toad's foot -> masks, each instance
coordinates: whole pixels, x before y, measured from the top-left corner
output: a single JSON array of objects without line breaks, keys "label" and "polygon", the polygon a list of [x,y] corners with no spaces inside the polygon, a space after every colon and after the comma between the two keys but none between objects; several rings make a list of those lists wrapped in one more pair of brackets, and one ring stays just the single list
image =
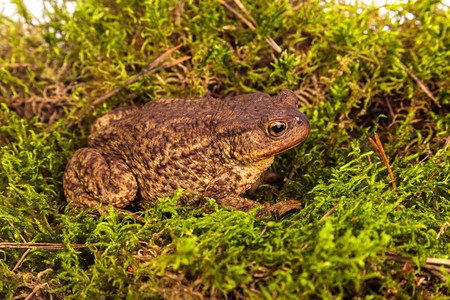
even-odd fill
[{"label": "toad's foot", "polygon": [[[273,213],[281,216],[289,212],[303,209],[301,202],[294,200],[288,200],[279,202],[273,205],[265,204],[265,207],[257,212],[256,217],[259,218],[269,216]],[[217,203],[225,206],[229,206],[233,207],[233,209],[247,212],[263,204],[243,197],[232,195],[228,195],[227,197],[223,198],[216,199]]]},{"label": "toad's foot", "polygon": [[294,200],[288,200],[286,201],[282,201],[270,206],[269,204],[265,204],[265,208],[258,211],[256,217],[261,218],[261,217],[270,216],[273,212],[274,214],[278,214],[281,216],[290,212],[303,209],[302,205],[301,207],[301,202]]}]

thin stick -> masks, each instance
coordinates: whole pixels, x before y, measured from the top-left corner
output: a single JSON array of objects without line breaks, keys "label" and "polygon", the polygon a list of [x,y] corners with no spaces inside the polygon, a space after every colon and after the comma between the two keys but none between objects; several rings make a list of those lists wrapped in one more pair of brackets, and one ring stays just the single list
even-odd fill
[{"label": "thin stick", "polygon": [[436,239],[439,239],[440,237],[444,232],[447,227],[450,227],[450,222],[445,222],[441,227],[438,234],[437,233]]},{"label": "thin stick", "polygon": [[266,37],[266,40],[270,46],[274,49],[275,52],[280,53],[282,52],[281,46],[280,48],[279,45],[270,37]]},{"label": "thin stick", "polygon": [[234,0],[234,1],[236,4],[245,14],[256,27],[257,25],[257,24],[255,20],[250,14],[246,8],[242,3],[240,0]]},{"label": "thin stick", "polygon": [[[21,235],[23,234],[19,234],[19,235],[21,238],[22,242],[27,243],[27,240]],[[13,228],[15,228],[14,224],[10,221],[8,221],[9,225]]]},{"label": "thin stick", "polygon": [[[325,214],[323,215],[319,221],[320,222],[329,216],[339,207],[339,203],[338,203]],[[309,247],[309,243],[306,244],[299,248],[300,250],[304,250]]]},{"label": "thin stick", "polygon": [[330,215],[339,207],[339,203],[337,204],[332,208],[324,215],[323,215],[319,221],[320,222],[326,218]]},{"label": "thin stick", "polygon": [[12,63],[8,64],[0,64],[0,68],[6,67],[7,68],[36,68],[39,66],[36,64],[32,64],[22,63],[24,64],[18,63]]},{"label": "thin stick", "polygon": [[[248,11],[244,6],[239,0],[234,0],[238,7],[240,7],[251,21],[247,20],[244,16],[237,11],[227,3],[223,0],[218,0],[218,2],[228,9],[231,12],[236,16],[243,22],[252,30],[255,31],[257,26],[256,22],[251,16]],[[273,50],[278,53],[281,53],[282,51],[281,47],[270,37],[266,36],[265,39],[266,41]]]},{"label": "thin stick", "polygon": [[34,287],[31,293],[25,298],[23,299],[26,300],[32,299],[32,298],[39,290],[44,289],[49,289],[48,283],[45,283],[38,285]]},{"label": "thin stick", "polygon": [[91,108],[87,110],[87,114],[93,111],[95,106],[99,105],[100,104],[117,93],[122,90],[127,86],[135,82],[140,78],[145,75],[148,75],[158,71],[162,69],[168,68],[185,61],[191,58],[190,56],[186,56],[181,58],[177,59],[172,62],[159,67],[154,69],[149,70],[145,72],[141,72],[137,75],[130,79],[125,82],[124,86],[114,88],[114,89],[102,96],[96,99],[92,104]]},{"label": "thin stick", "polygon": [[[11,271],[13,272],[18,269],[21,264],[31,250],[32,249],[27,249],[22,255],[21,257],[14,267]],[[21,235],[23,234],[19,234],[23,243],[28,243],[26,239]],[[14,224],[12,222],[8,221],[9,225],[13,228],[15,228]]]},{"label": "thin stick", "polygon": [[[67,245],[62,244],[52,243],[22,243],[4,242],[0,242],[0,248],[4,248],[25,249],[36,249],[55,250],[68,249]],[[84,248],[88,247],[84,244],[71,244],[70,246],[75,249]]]},{"label": "thin stick", "polygon": [[370,62],[376,64],[374,63],[378,63],[377,62],[371,58],[361,54],[356,51],[339,48],[337,46],[333,45],[329,45],[329,47],[339,51],[342,51],[348,54],[356,55],[358,57],[362,59]]},{"label": "thin stick", "polygon": [[[256,20],[251,16],[249,12],[240,0],[233,0],[238,7],[242,10],[247,17],[251,21],[255,28],[252,30],[256,30],[257,25],[258,27]],[[281,53],[282,49],[279,46],[272,38],[267,36],[265,39],[268,44],[278,53]],[[236,13],[238,13],[237,10]]]},{"label": "thin stick", "polygon": [[381,152],[382,153],[380,153],[384,162],[385,163],[389,173],[390,177],[392,181],[393,188],[396,189],[396,185],[393,173],[386,155],[382,144],[377,133],[375,131],[375,138]]},{"label": "thin stick", "polygon": [[[435,170],[427,181],[427,185],[431,180],[436,174],[437,172],[437,170]],[[419,194],[418,197],[419,198],[420,198],[423,192],[423,189],[422,189]]]},{"label": "thin stick", "polygon": [[[183,45],[179,45],[171,49],[170,49],[164,53],[154,61],[143,71],[139,73],[135,76],[127,80],[124,84],[124,86],[114,88],[109,92],[93,101],[90,107],[86,110],[86,114],[89,114],[93,112],[96,106],[100,104],[114,95],[123,89],[127,86],[135,82],[143,76],[148,75],[155,72],[163,69],[168,68],[185,61],[191,58],[190,56],[186,56],[181,58],[179,58],[170,63],[164,65],[157,68],[153,68],[159,63],[166,57],[182,46]],[[75,126],[75,121],[73,120],[68,123],[68,128],[71,129]]]},{"label": "thin stick", "polygon": [[[426,269],[431,272],[438,277],[444,282],[446,282],[446,279],[441,272],[441,266],[444,265],[448,265],[450,264],[450,260],[444,259],[428,258],[426,263],[422,266],[420,266],[424,269]],[[385,257],[383,258],[390,260],[398,262],[407,263],[405,262],[413,263],[412,259],[404,257],[392,255],[385,255]],[[448,273],[450,272],[450,268],[443,267],[444,271]],[[434,263],[439,260],[443,260],[444,263]],[[438,266],[434,264],[442,265]],[[438,273],[433,273],[436,272]]]},{"label": "thin stick", "polygon": [[433,264],[444,265],[450,266],[450,259],[434,258],[427,258],[426,262],[429,264]]},{"label": "thin stick", "polygon": [[[450,266],[450,259],[436,258],[427,258],[426,260],[426,264],[433,265],[441,265]],[[392,260],[400,262],[412,262],[412,259],[410,258],[404,257],[394,254],[391,253],[393,252],[388,252],[385,256],[386,259]]]},{"label": "thin stick", "polygon": [[11,271],[13,272],[16,271],[25,258],[31,250],[31,248],[30,248],[26,250],[21,257],[14,267]]},{"label": "thin stick", "polygon": [[256,30],[256,27],[241,14],[238,12],[227,3],[226,2],[222,0],[218,0],[220,4],[221,4],[224,6],[235,15],[251,29],[254,30]]},{"label": "thin stick", "polygon": [[[114,95],[125,87],[135,82],[145,75],[151,74],[152,73],[158,70],[163,69],[161,67],[156,69],[153,68],[158,64],[165,58],[183,45],[179,45],[175,47],[171,49],[170,49],[157,58],[143,71],[142,71],[135,76],[127,80],[124,84],[124,86],[118,87],[115,88],[101,97],[95,100],[92,104],[92,106],[96,106],[104,101]],[[184,57],[183,61],[188,59],[191,57]],[[167,68],[168,66],[164,67]],[[180,62],[179,60],[178,63]]]},{"label": "thin stick", "polygon": [[398,59],[397,60],[400,65],[408,74],[410,76],[414,79],[419,86],[425,93],[440,109],[441,107],[441,106],[429,90],[421,80],[405,65]]},{"label": "thin stick", "polygon": [[369,141],[378,153],[380,153],[379,147],[378,146],[373,139],[369,137]]},{"label": "thin stick", "polygon": [[266,231],[268,227],[268,224],[270,223],[266,223],[265,227],[263,229],[260,234],[260,236],[264,235],[264,234]]},{"label": "thin stick", "polygon": [[[413,78],[419,86],[432,101],[440,108],[441,108],[441,106],[437,100],[435,98],[430,91],[422,81],[405,65],[398,59],[397,60],[397,61],[402,68],[406,71],[411,78]],[[340,49],[333,45],[329,46],[337,50],[341,50],[347,53],[353,53],[358,56],[358,57],[371,62],[374,63],[376,62],[372,59],[366,56],[359,54],[359,53],[344,49]]]},{"label": "thin stick", "polygon": [[448,146],[450,145],[450,135],[446,140],[446,141],[444,145],[444,149]]},{"label": "thin stick", "polygon": [[389,175],[392,181],[393,188],[396,189],[396,185],[392,170],[391,168],[388,160],[381,142],[377,133],[374,133],[376,142],[371,138],[369,136],[369,141],[380,154],[383,161],[388,169]]}]

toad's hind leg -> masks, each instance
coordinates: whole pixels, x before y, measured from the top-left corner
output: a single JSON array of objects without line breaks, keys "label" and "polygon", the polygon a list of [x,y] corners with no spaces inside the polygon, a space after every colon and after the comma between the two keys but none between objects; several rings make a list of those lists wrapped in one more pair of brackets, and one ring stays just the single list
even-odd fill
[{"label": "toad's hind leg", "polygon": [[124,207],[134,200],[137,193],[138,187],[135,177],[127,165],[120,159],[113,157],[106,157],[102,155],[96,150],[92,148],[83,148],[76,151],[68,163],[63,178],[63,185],[67,201],[70,202],[72,207],[96,207],[101,203],[106,204],[110,204],[117,208]]}]

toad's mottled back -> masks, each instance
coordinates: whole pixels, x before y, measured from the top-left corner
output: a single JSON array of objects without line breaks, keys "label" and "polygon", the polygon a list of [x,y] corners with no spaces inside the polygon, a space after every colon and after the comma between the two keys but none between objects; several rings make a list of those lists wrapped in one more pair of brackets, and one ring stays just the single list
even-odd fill
[{"label": "toad's mottled back", "polygon": [[[64,187],[67,200],[74,206],[85,207],[96,207],[101,203],[123,208],[135,200],[153,202],[159,197],[171,196],[178,188],[194,191],[198,200],[208,197],[216,199],[218,203],[231,206],[236,209],[246,211],[262,204],[241,197],[273,162],[275,155],[297,146],[308,136],[310,126],[306,116],[297,109],[295,93],[283,89],[278,95],[272,97],[264,93],[249,94],[222,99],[207,97],[188,99],[162,98],[149,102],[141,108],[119,108],[101,117],[93,124],[87,147],[77,150],[69,162],[64,175]],[[267,215],[271,211],[284,212],[297,205],[294,200],[284,204],[279,203],[260,211],[259,216]]]}]

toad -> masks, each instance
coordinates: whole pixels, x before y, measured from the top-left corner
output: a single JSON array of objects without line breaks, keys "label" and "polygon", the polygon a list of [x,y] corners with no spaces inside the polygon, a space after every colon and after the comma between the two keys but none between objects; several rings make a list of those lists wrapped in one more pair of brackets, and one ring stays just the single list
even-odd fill
[{"label": "toad", "polygon": [[[171,196],[180,188],[194,192],[196,201],[204,202],[205,197],[214,198],[220,205],[229,206],[236,210],[248,211],[262,204],[241,196],[255,183],[274,160],[274,156],[298,145],[306,138],[310,130],[308,119],[296,106],[297,98],[292,91],[285,89],[273,97],[263,93],[246,94],[222,99],[207,96],[190,99],[162,98],[149,102],[140,108],[134,107],[118,108],[97,119],[92,126],[87,147],[77,150],[68,162],[63,179],[63,184],[66,197],[73,207],[91,208],[110,204],[119,210],[137,201],[144,203],[155,203],[159,197]],[[258,218],[275,212],[282,213],[300,208],[298,201],[290,200],[266,206],[257,213]]]}]

